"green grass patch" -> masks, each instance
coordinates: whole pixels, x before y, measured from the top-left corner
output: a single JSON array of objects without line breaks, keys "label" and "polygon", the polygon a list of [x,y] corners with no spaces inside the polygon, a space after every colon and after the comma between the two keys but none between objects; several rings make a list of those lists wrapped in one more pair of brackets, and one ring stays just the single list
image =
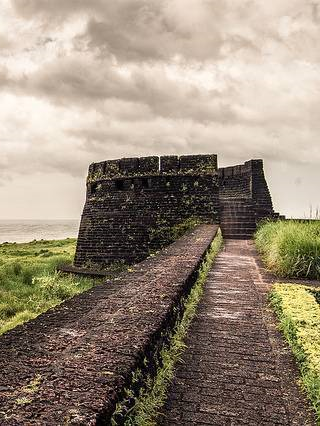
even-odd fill
[{"label": "green grass patch", "polygon": [[[161,409],[166,401],[168,387],[173,379],[175,366],[180,359],[186,347],[184,342],[190,325],[196,313],[198,305],[202,296],[207,275],[214,261],[222,246],[222,236],[220,230],[210,248],[200,269],[198,278],[189,295],[182,302],[182,309],[183,315],[177,322],[173,330],[168,337],[168,344],[161,349],[156,362],[156,376],[150,374],[143,378],[144,384],[141,388],[137,397],[132,390],[126,390],[126,399],[117,405],[117,409],[112,420],[112,425],[117,425],[117,416],[122,413],[124,408],[130,400],[134,399],[134,403],[120,423],[129,426],[156,426],[158,417]],[[139,370],[133,373],[133,386],[141,380],[142,372]]]},{"label": "green grass patch", "polygon": [[98,281],[91,279],[61,274],[56,272],[58,265],[72,263],[75,251],[76,239],[64,239],[66,240],[38,241],[20,244],[14,243],[5,243],[0,245],[0,334],[24,322],[36,317],[41,313],[69,298],[90,288]]},{"label": "green grass patch", "polygon": [[304,222],[294,221],[278,221],[276,222],[266,222],[260,226],[255,235],[255,240],[256,246],[269,270],[281,277],[293,277],[313,279],[320,279],[320,221],[308,221]]},{"label": "green grass patch", "polygon": [[319,290],[305,286],[291,284],[277,284],[273,286],[270,298],[271,303],[280,321],[280,327],[296,358],[300,369],[302,383],[305,388],[315,410],[317,418],[317,424],[320,425],[320,306],[316,299],[320,294]]}]

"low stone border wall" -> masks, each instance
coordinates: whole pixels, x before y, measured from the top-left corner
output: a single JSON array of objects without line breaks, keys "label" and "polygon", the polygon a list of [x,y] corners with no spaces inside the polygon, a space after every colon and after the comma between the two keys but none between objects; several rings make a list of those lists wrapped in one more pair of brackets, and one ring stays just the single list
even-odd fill
[{"label": "low stone border wall", "polygon": [[145,356],[150,356],[163,331],[168,329],[174,322],[176,309],[183,295],[188,293],[197,276],[199,265],[217,231],[217,225],[201,225],[154,256],[132,267],[131,272],[123,274],[111,282],[107,282],[69,300],[29,322],[3,335],[0,339],[0,425],[61,425],[68,424],[85,425],[108,424],[117,402],[123,395],[125,387],[130,385],[133,371],[142,366]]}]

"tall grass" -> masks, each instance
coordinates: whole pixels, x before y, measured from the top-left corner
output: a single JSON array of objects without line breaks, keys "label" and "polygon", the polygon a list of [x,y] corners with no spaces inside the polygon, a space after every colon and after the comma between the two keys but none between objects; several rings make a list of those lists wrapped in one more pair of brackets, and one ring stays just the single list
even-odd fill
[{"label": "tall grass", "polygon": [[273,272],[281,277],[293,277],[315,279],[320,279],[320,221],[278,221],[276,222],[267,222],[261,225],[257,231],[255,237],[255,243],[267,267]]},{"label": "tall grass", "polygon": [[0,334],[20,324],[33,318],[64,300],[88,289],[94,285],[96,280],[57,273],[56,269],[60,264],[71,263],[75,250],[76,239],[68,239],[52,241],[36,241],[24,244],[6,243],[0,245]]}]

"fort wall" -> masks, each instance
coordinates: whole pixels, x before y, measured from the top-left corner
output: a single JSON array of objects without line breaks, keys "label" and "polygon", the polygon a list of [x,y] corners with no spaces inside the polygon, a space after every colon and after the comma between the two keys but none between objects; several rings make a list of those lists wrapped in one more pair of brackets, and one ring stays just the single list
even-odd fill
[{"label": "fort wall", "polygon": [[95,265],[102,267],[114,262],[121,261],[131,264],[143,260],[151,250],[157,249],[172,241],[166,241],[167,230],[190,218],[197,218],[206,223],[217,223],[219,219],[219,200],[217,162],[217,155],[195,155],[191,156],[175,156],[127,158],[90,164],[87,182],[87,195],[80,226],[77,249],[74,263],[76,267],[91,267]]},{"label": "fort wall", "polygon": [[183,309],[182,298],[189,293],[198,276],[199,267],[219,227],[212,225],[201,225],[156,255],[132,267],[130,272],[124,273],[112,282],[108,281],[68,300],[31,321],[17,327],[1,336],[0,353],[0,424],[4,426],[25,425],[51,425],[74,424],[79,425],[110,424],[110,418],[115,410],[117,402],[125,396],[125,389],[130,387],[135,369],[146,370],[146,360],[149,368],[168,331],[172,330],[177,318]]},{"label": "fort wall", "polygon": [[269,189],[265,177],[263,167],[263,160],[259,159],[247,161],[243,164],[219,169],[219,190],[220,200],[225,199],[231,199],[236,198],[241,199],[245,199],[252,202],[252,208],[255,213],[256,223],[261,219],[274,216],[272,201]]},{"label": "fort wall", "polygon": [[87,181],[87,195],[81,221],[75,258],[74,267],[90,270],[102,269],[115,262],[136,263],[146,258],[150,252],[157,250],[171,242],[169,230],[191,218],[195,218],[204,223],[220,223],[225,236],[229,238],[251,238],[260,219],[278,217],[274,213],[270,194],[263,170],[263,161],[259,159],[247,161],[244,164],[217,169],[217,155],[187,155],[185,156],[157,156],[134,158],[125,158],[90,164]]}]

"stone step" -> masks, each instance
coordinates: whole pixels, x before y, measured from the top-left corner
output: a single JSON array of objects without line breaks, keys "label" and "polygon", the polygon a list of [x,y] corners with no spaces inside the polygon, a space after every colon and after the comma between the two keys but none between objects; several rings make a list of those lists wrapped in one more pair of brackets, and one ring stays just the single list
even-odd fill
[{"label": "stone step", "polygon": [[221,206],[247,206],[251,208],[252,207],[252,203],[249,201],[245,200],[241,200],[231,201],[221,202],[221,199],[220,202]]},{"label": "stone step", "polygon": [[227,228],[221,227],[222,233],[225,234],[229,234],[246,233],[251,233],[251,234],[255,232],[256,230],[256,228],[248,228],[230,227]]},{"label": "stone step", "polygon": [[254,221],[256,216],[252,213],[238,212],[240,213],[234,212],[228,212],[226,213],[222,213],[221,216],[222,220],[224,218],[238,218],[242,221],[248,219],[248,220],[253,219]]},{"label": "stone step", "polygon": [[[220,221],[220,225],[224,238],[239,239],[251,239],[256,229],[256,217],[253,203],[251,199],[247,198],[241,198],[237,197],[233,198],[224,198],[220,195],[221,216]],[[228,192],[223,195],[228,195]]]},{"label": "stone step", "polygon": [[234,216],[230,215],[231,216],[224,216],[220,219],[220,223],[228,222],[251,223],[256,223],[255,218],[256,217],[251,217],[245,216],[243,217],[235,215]]},{"label": "stone step", "polygon": [[244,230],[250,230],[248,231],[256,230],[256,226],[249,226],[244,224],[239,226],[240,225],[233,225],[233,224],[226,226],[223,225],[225,224],[221,224],[220,226],[223,231],[227,231],[231,232],[238,231],[238,229],[241,233]]},{"label": "stone step", "polygon": [[222,209],[221,214],[222,218],[223,216],[234,215],[246,217],[255,217],[255,213],[252,211],[245,211],[235,210],[231,210],[223,211]]},{"label": "stone step", "polygon": [[223,234],[223,238],[226,239],[244,240],[251,240],[253,235],[252,233],[241,234],[237,234],[231,233],[233,234]]},{"label": "stone step", "polygon": [[245,207],[243,206],[239,207],[231,206],[226,207],[222,206],[221,209],[221,211],[222,213],[230,211],[240,212],[244,212],[249,213],[253,212],[253,209],[250,207]]},{"label": "stone step", "polygon": [[225,230],[227,231],[222,230],[223,239],[224,238],[240,238],[245,237],[249,239],[252,239],[252,237],[255,233],[255,230],[237,230],[231,231]]},{"label": "stone step", "polygon": [[237,224],[230,224],[226,226],[225,224],[220,224],[221,229],[224,231],[230,231],[241,230],[239,231],[245,230],[254,231],[256,230],[256,226],[255,225]]},{"label": "stone step", "polygon": [[256,223],[255,218],[256,217],[250,216],[243,216],[233,215],[229,215],[227,216],[222,216],[220,220],[220,223],[228,223],[232,222],[232,223],[236,222],[243,223]]},{"label": "stone step", "polygon": [[221,213],[230,211],[243,212],[253,212],[253,211],[252,207],[244,206],[221,206]]}]

